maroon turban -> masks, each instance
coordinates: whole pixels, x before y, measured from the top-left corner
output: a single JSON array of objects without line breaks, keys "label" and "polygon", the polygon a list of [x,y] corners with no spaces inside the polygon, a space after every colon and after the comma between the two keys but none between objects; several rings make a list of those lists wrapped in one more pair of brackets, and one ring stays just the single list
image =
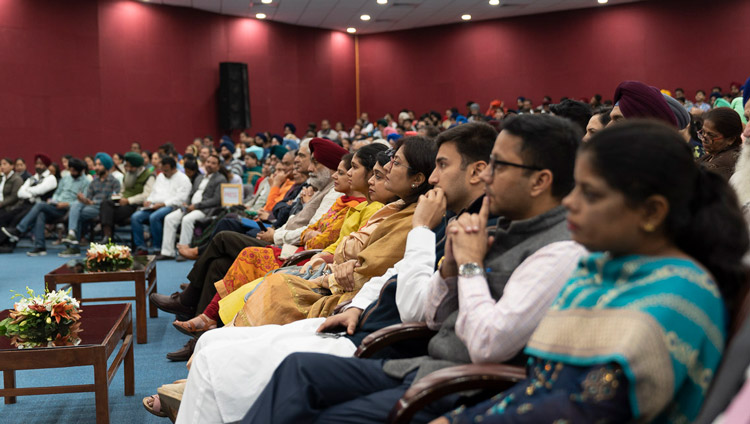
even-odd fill
[{"label": "maroon turban", "polygon": [[674,127],[678,127],[677,119],[661,93],[657,88],[649,86],[637,81],[624,81],[617,87],[614,97],[615,105],[619,106],[622,113],[625,118],[654,118],[668,122]]},{"label": "maroon turban", "polygon": [[328,168],[334,171],[336,170],[343,156],[349,153],[349,152],[337,144],[329,140],[321,138],[313,138],[309,143],[309,148],[313,156],[317,162],[322,164]]},{"label": "maroon turban", "polygon": [[37,159],[40,159],[46,167],[49,167],[52,162],[50,158],[46,155],[42,153],[37,153],[34,158],[35,163]]}]

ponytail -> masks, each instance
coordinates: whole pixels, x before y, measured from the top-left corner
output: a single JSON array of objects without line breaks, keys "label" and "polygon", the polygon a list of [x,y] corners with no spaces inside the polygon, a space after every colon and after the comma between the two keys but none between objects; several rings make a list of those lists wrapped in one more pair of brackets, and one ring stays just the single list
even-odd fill
[{"label": "ponytail", "polygon": [[734,304],[742,293],[742,289],[745,284],[745,275],[742,260],[750,245],[748,230],[735,193],[721,176],[699,165],[690,206],[689,221],[682,226],[669,229],[677,246],[706,267],[711,273],[720,289],[728,308],[733,311]]}]

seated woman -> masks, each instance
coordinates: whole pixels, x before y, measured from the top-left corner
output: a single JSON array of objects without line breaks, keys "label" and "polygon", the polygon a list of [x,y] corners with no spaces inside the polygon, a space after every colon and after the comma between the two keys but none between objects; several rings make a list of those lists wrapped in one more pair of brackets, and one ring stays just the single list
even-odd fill
[{"label": "seated woman", "polygon": [[373,277],[381,275],[403,257],[407,235],[411,226],[412,217],[419,196],[431,188],[428,179],[434,168],[435,149],[431,140],[420,137],[405,138],[403,143],[392,156],[387,168],[386,188],[402,200],[385,208],[397,208],[396,212],[384,219],[372,233],[366,244],[356,257],[343,262],[334,262],[331,273],[313,280],[283,273],[267,276],[249,297],[234,319],[234,326],[256,326],[270,324],[284,324],[307,318],[325,317],[331,314],[338,305],[350,301],[363,285]]},{"label": "seated woman", "polygon": [[[334,190],[344,193],[326,214],[302,233],[302,239],[307,249],[323,248],[345,236],[368,220],[377,211],[383,207],[382,203],[371,199],[365,202],[362,194],[368,191],[368,181],[378,152],[385,150],[382,146],[361,150],[353,158],[345,156],[334,176]],[[174,326],[183,333],[195,335],[217,326],[219,319],[219,299],[224,298],[246,284],[264,276],[267,272],[277,269],[282,262],[277,257],[278,249],[263,247],[249,247],[242,250],[222,280],[215,283],[217,293],[202,313],[188,321],[174,321]]]},{"label": "seated woman", "polygon": [[725,180],[729,180],[732,175],[741,152],[743,125],[739,114],[729,107],[719,107],[706,112],[703,116],[703,126],[698,135],[703,144],[706,153],[697,161],[722,176]]},{"label": "seated woman", "polygon": [[691,422],[696,416],[722,356],[727,332],[727,309],[732,310],[744,280],[740,260],[748,248],[748,235],[734,193],[719,175],[695,165],[690,150],[676,132],[653,122],[629,122],[600,131],[581,147],[575,169],[576,187],[563,203],[569,211],[568,219],[573,239],[595,253],[583,260],[533,335],[525,351],[530,356],[527,379],[493,398],[469,408],[462,407],[432,423],[589,422]]}]

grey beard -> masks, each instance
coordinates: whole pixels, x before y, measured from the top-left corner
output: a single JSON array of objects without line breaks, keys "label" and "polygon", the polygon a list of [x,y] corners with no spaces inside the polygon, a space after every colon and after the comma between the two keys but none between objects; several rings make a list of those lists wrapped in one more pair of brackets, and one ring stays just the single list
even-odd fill
[{"label": "grey beard", "polygon": [[126,172],[123,179],[123,183],[124,187],[129,187],[127,188],[134,186],[138,176],[138,173],[130,172]]},{"label": "grey beard", "polygon": [[324,170],[313,173],[310,174],[308,181],[311,186],[318,191],[319,191],[326,187],[331,180],[332,173],[327,167]]}]

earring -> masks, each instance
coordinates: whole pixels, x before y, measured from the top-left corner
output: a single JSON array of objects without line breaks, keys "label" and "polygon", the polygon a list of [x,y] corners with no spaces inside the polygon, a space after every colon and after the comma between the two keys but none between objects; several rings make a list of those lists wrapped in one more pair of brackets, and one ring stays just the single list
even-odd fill
[{"label": "earring", "polygon": [[649,223],[643,225],[643,230],[650,233],[651,231],[652,233],[655,229],[655,227],[653,224]]},{"label": "earring", "polygon": [[417,185],[416,183],[412,183],[411,186],[412,189],[414,189],[418,186]]}]

